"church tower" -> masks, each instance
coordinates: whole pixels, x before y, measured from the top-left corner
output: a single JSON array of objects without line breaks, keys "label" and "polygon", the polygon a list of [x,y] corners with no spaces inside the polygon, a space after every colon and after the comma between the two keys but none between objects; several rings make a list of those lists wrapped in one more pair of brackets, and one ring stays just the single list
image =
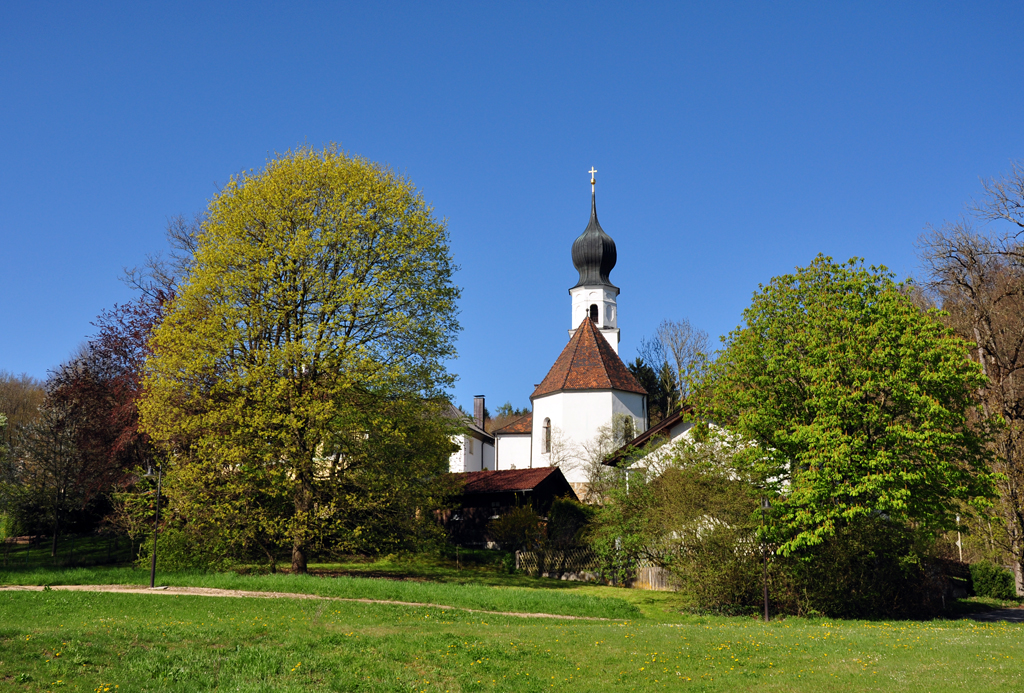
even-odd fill
[{"label": "church tower", "polygon": [[617,297],[620,290],[610,282],[609,274],[616,264],[616,244],[602,229],[597,219],[594,189],[596,171],[591,168],[592,201],[590,223],[572,245],[572,261],[580,276],[577,284],[569,290],[572,302],[572,328],[569,340],[544,379],[531,394],[532,413],[529,463],[531,467],[559,466],[579,498],[587,497],[591,462],[585,450],[605,429],[622,440],[630,440],[647,429],[646,391],[618,356]]},{"label": "church tower", "polygon": [[572,337],[583,321],[589,317],[617,355],[619,345],[619,330],[617,326],[617,297],[620,290],[610,282],[609,275],[616,263],[617,256],[615,242],[602,228],[598,220],[596,210],[595,176],[596,170],[591,168],[592,206],[589,224],[572,245],[572,261],[580,276],[577,284],[569,290],[572,307],[571,329],[568,334]]}]

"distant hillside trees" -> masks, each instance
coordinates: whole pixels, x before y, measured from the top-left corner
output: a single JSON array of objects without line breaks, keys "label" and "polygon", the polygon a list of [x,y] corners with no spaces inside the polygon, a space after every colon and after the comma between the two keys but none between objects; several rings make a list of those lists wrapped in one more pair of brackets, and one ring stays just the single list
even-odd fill
[{"label": "distant hillside trees", "polygon": [[485,431],[492,432],[501,428],[524,416],[531,411],[527,408],[517,408],[512,405],[510,401],[507,401],[498,407],[492,417],[485,407]]},{"label": "distant hillside trees", "polygon": [[139,431],[137,402],[140,393],[142,365],[151,328],[159,319],[162,303],[148,296],[102,313],[95,324],[99,332],[70,360],[50,373],[34,417],[17,429],[6,469],[7,508],[25,531],[46,531],[52,535],[54,548],[59,534],[70,529],[81,531],[94,529],[109,510],[113,494],[132,482],[135,472],[153,458],[148,438]]},{"label": "distant hillside trees", "polygon": [[38,408],[42,404],[45,394],[43,383],[25,374],[15,375],[6,371],[0,371],[0,413],[6,417],[7,425],[0,434],[0,441],[10,447],[14,442],[20,428],[32,421],[38,416]]}]

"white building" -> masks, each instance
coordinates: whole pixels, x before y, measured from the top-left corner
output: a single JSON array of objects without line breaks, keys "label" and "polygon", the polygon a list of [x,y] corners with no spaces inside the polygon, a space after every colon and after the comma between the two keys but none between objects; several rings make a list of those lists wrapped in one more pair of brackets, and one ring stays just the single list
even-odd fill
[{"label": "white building", "polygon": [[461,420],[466,429],[464,435],[459,436],[453,441],[458,445],[458,449],[450,457],[449,472],[460,472],[491,471],[495,470],[495,452],[494,437],[484,430],[484,398],[480,395],[474,399],[474,415],[471,419],[452,405],[449,410],[449,416],[454,419]]},{"label": "white building", "polygon": [[[584,460],[588,448],[601,432],[613,427],[626,439],[645,431],[648,425],[646,393],[618,356],[619,336],[617,302],[619,289],[611,283],[609,276],[617,261],[616,245],[598,223],[592,178],[592,208],[588,226],[572,245],[572,262],[580,276],[576,285],[569,289],[571,309],[570,340],[531,396],[533,412],[492,433],[494,466],[487,469],[503,470],[558,466],[579,496],[584,497],[588,473]],[[451,471],[471,471],[469,457],[456,453],[452,458]],[[478,427],[484,436],[481,397]]]}]

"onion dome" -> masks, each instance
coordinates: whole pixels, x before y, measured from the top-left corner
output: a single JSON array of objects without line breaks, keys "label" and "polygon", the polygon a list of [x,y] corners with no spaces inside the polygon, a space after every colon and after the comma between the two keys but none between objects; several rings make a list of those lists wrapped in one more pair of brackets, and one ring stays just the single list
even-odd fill
[{"label": "onion dome", "polygon": [[579,281],[574,288],[582,286],[608,286],[614,288],[609,279],[609,275],[616,263],[617,256],[615,243],[611,237],[607,235],[599,224],[596,212],[596,197],[592,191],[592,209],[589,223],[585,230],[574,242],[572,248],[572,261],[579,274]]}]

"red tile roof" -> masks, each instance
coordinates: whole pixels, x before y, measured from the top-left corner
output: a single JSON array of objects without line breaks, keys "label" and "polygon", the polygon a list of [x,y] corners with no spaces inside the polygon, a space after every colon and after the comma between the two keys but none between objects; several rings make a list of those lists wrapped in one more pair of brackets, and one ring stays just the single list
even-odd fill
[{"label": "red tile roof", "polygon": [[552,474],[561,472],[557,467],[542,467],[538,468],[492,471],[467,472],[455,475],[465,482],[462,492],[464,494],[491,493],[525,491],[532,490]]},{"label": "red tile roof", "polygon": [[492,435],[523,434],[532,434],[532,412],[527,414],[492,432]]},{"label": "red tile roof", "polygon": [[536,388],[531,398],[564,390],[610,389],[641,394],[648,394],[625,366],[591,319],[584,319],[544,379]]}]

